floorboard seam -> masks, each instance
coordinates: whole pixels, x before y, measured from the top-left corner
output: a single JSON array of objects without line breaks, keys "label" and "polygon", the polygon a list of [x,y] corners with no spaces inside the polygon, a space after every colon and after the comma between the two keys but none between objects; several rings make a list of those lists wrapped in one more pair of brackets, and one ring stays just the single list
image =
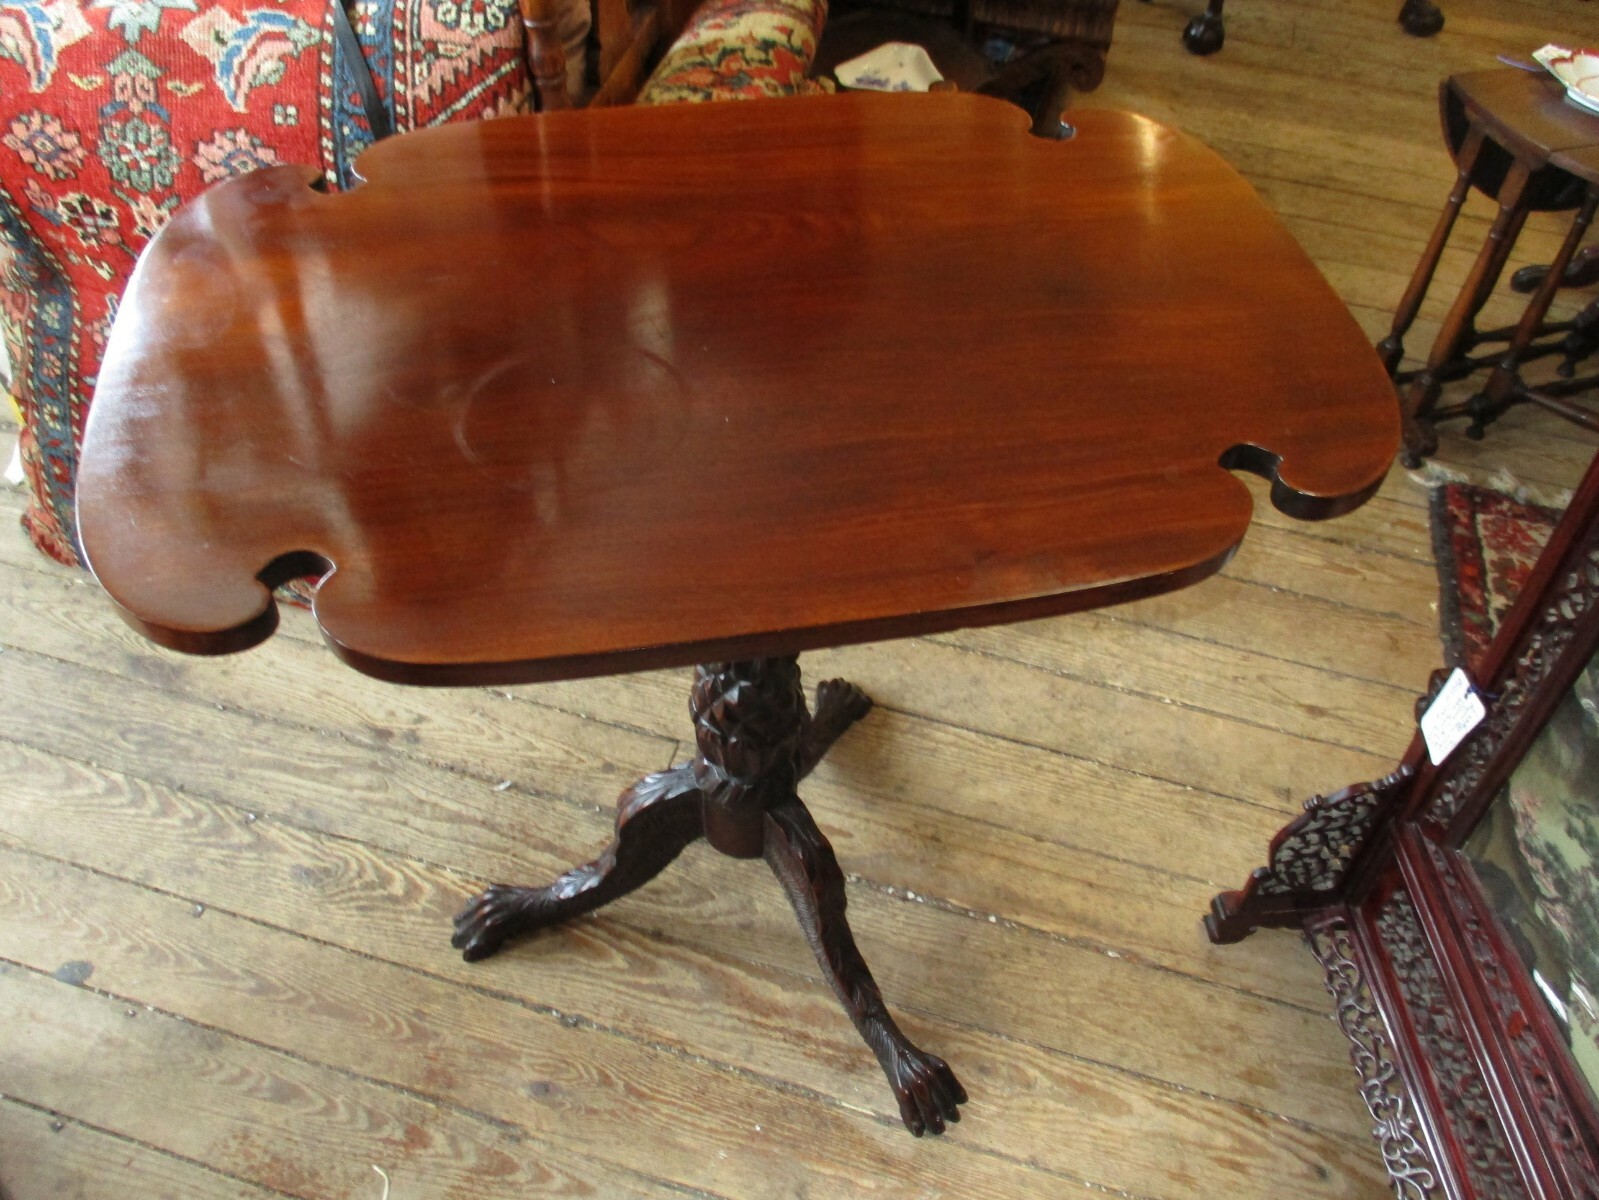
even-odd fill
[{"label": "floorboard seam", "polygon": [[1246,727],[1279,734],[1303,742],[1380,757],[1381,753],[1366,747],[1314,736],[1280,726],[1270,725],[1257,720],[1223,712],[1187,701],[1127,686],[1081,676],[1061,668],[1031,662],[994,651],[968,645],[943,634],[937,644],[958,652],[1010,664],[1083,685],[1162,704],[1173,708],[1226,720]]},{"label": "floorboard seam", "polygon": [[[279,933],[416,975],[557,1020],[573,1028],[581,1028],[659,1052],[843,1111],[867,1116],[881,1124],[896,1126],[896,1119],[865,1110],[808,1087],[626,1031],[579,1014],[575,1014],[485,985],[460,980],[296,930],[212,903],[206,909]],[[1300,1130],[1328,1136],[1339,1132],[1241,1100],[1161,1078],[1124,1065],[1112,1063],[938,1013],[898,1000],[894,1007],[935,1023],[969,1031],[1042,1053],[1136,1079],[1157,1089],[1187,1095],[1198,1095],[1214,1103],[1287,1122]],[[22,853],[190,904],[198,903],[194,897],[22,846]],[[788,968],[733,959],[822,989],[827,985],[822,980]],[[665,933],[653,933],[656,940],[715,956]],[[23,964],[14,964],[36,974],[54,977]],[[1331,1021],[1332,1014],[1318,1014]]]},{"label": "floorboard seam", "polygon": [[58,984],[86,991],[118,1004],[127,1005],[241,1043],[314,1069],[327,1071],[343,1078],[382,1089],[491,1127],[514,1138],[557,1149],[575,1159],[598,1162],[648,1184],[706,1200],[728,1200],[718,1193],[654,1176],[630,1166],[562,1145],[516,1122],[474,1109],[445,1098],[330,1063],[203,1021],[88,983],[63,983],[51,973],[0,955],[0,962]]},{"label": "floorboard seam", "polygon": [[[1088,950],[1135,965],[1161,971],[1205,987],[1216,987],[1261,1001],[1320,1016],[1322,1012],[1270,994],[1240,988],[1150,960],[1139,952],[1087,939],[1075,939],[1026,922],[960,905],[945,897],[919,892],[849,871],[845,877],[859,886],[895,899],[930,903],[941,911],[979,923],[1001,925],[1077,949]],[[276,825],[316,838],[376,851],[386,857],[420,865],[462,881],[469,891],[492,881],[469,869],[428,859],[401,848],[309,826],[275,813],[266,813],[266,818]],[[39,752],[177,792],[255,819],[259,811],[200,790],[165,783],[82,760],[54,750],[32,747]],[[614,914],[605,914],[604,919],[636,934],[659,937],[728,963],[738,963],[765,968],[768,964],[725,952],[715,952]],[[40,851],[21,842],[17,846],[30,854],[159,892],[163,889]],[[29,745],[4,732],[0,732],[0,742]],[[1142,868],[1170,878],[1184,878],[1155,867]],[[795,976],[820,983],[821,979],[802,973]],[[255,919],[240,913],[230,913],[248,921]],[[1192,880],[1210,886],[1210,881]]]},{"label": "floorboard seam", "polygon": [[[71,661],[25,647],[11,646],[10,650],[87,675],[109,675],[133,686],[153,690],[183,705],[201,705],[258,721],[265,725],[295,729],[322,737],[329,737],[378,754],[396,754],[423,766],[494,787],[506,781],[494,774],[395,748],[374,738],[368,740],[340,731],[292,721],[220,701],[201,700],[190,694],[170,690],[160,684]],[[1048,754],[1227,801],[1281,816],[1285,823],[1298,815],[1299,809],[1267,804],[1227,793],[1209,791],[1165,777],[1131,769],[1007,735],[972,729],[930,715],[910,712],[882,704],[876,706],[881,711]],[[1185,879],[1215,887],[1215,881],[1189,875],[1152,864],[1143,864],[1090,848],[1054,839],[1042,838],[1035,833],[930,805],[917,805],[959,820],[967,820],[1092,856],[1146,869],[1173,879]],[[534,785],[513,782],[515,791],[543,801],[564,804],[577,811],[606,816],[613,814],[615,806],[549,792]],[[33,747],[68,761],[85,761],[51,747]],[[419,858],[440,869],[461,873],[461,869]],[[29,744],[0,730],[0,739]],[[161,785],[186,790],[181,782]],[[145,782],[161,784],[160,780],[145,778]],[[363,843],[387,849],[382,843]],[[105,769],[99,763],[88,762],[98,769]],[[654,733],[656,740],[667,740]],[[231,803],[214,797],[220,803]]]},{"label": "floorboard seam", "polygon": [[[1312,532],[1317,526],[1306,523],[1299,525],[1269,525],[1256,521],[1254,528],[1270,529],[1287,537],[1345,550],[1354,550],[1380,557],[1393,559],[1431,568],[1435,563],[1431,557],[1402,551],[1363,540],[1355,540],[1352,535],[1346,538]],[[1227,567],[1218,573],[1225,577],[1242,582],[1254,583],[1258,581],[1233,573]],[[1403,613],[1386,612],[1382,614],[1408,621],[1412,620]],[[1372,501],[1368,501],[1362,508],[1381,511]],[[1389,499],[1386,503],[1399,503]],[[1331,524],[1336,527],[1336,517]]]},{"label": "floorboard seam", "polygon": [[[1139,967],[1168,974],[1205,987],[1213,987],[1254,1000],[1276,1005],[1315,1017],[1326,1016],[1325,1006],[1314,1008],[1289,1000],[1190,973],[1149,958],[1139,952],[1086,938],[1073,937],[1013,919],[960,905],[948,899],[889,884],[880,883],[846,871],[846,879],[851,883],[902,902],[926,904],[949,914],[988,924],[993,924],[1053,943],[1089,951]],[[1196,925],[1203,914],[1196,912]]]},{"label": "floorboard seam", "polygon": [[[1307,662],[1260,650],[1237,646],[1211,637],[1168,628],[1155,623],[1124,615],[1106,615],[1110,619],[1130,625],[1193,640],[1228,651],[1244,650],[1265,659],[1305,671],[1372,685],[1409,695],[1417,695],[1419,688],[1338,669],[1320,664]],[[1441,661],[1442,650],[1440,645],[1439,656]]]},{"label": "floorboard seam", "polygon": [[[76,987],[118,1004],[135,1006],[154,1014],[353,1081],[380,1088],[488,1125],[503,1133],[541,1145],[552,1145],[548,1137],[529,1131],[526,1126],[399,1084],[332,1064],[85,982],[63,984],[50,973],[0,955],[0,963],[65,986]],[[900,1119],[843,1103],[838,1099],[794,1083],[765,1076],[664,1043],[618,1035],[633,1044],[841,1112],[865,1118],[884,1128],[901,1129]],[[1119,1189],[984,1146],[953,1142],[955,1150],[1005,1162],[1104,1194],[1134,1200],[1160,1200],[1152,1195]],[[573,1158],[595,1160],[650,1184],[704,1200],[728,1200],[718,1193],[650,1175],[635,1168],[575,1149],[563,1148]],[[550,1013],[571,1027],[617,1036],[615,1031],[584,1018],[550,1009]],[[525,1009],[535,1007],[514,997],[496,995]],[[187,899],[159,889],[149,888],[178,899]],[[227,913],[239,919],[251,920],[237,913]]]},{"label": "floorboard seam", "polygon": [[874,703],[874,709],[988,738],[1003,743],[1057,756],[1072,761],[1085,763],[1134,778],[1142,779],[1212,798],[1229,801],[1255,809],[1281,816],[1285,822],[1299,815],[1301,809],[1270,804],[1229,793],[1215,791],[1157,774],[1103,761],[1062,749],[1044,745],[1015,736],[987,730],[978,730],[932,714],[914,712],[882,703]]},{"label": "floorboard seam", "polygon": [[195,1158],[166,1149],[130,1135],[99,1125],[67,1112],[49,1107],[9,1093],[0,1093],[0,1100],[49,1118],[63,1125],[72,1124],[128,1145],[136,1146],[145,1151],[197,1168],[234,1184],[240,1184],[268,1194],[284,1197],[288,1200],[320,1200],[302,1193],[291,1193],[235,1174]]},{"label": "floorboard seam", "polygon": [[1411,696],[1415,694],[1415,689],[1405,685],[1361,675],[1322,665],[1306,663],[1261,650],[1235,646],[1217,639],[1183,630],[1171,628],[1126,615],[1124,611],[1100,610],[1099,615],[1107,621],[1155,631],[1162,634],[1211,646],[1227,652],[1243,651],[1275,663],[1281,663],[1304,671],[1373,686]]}]

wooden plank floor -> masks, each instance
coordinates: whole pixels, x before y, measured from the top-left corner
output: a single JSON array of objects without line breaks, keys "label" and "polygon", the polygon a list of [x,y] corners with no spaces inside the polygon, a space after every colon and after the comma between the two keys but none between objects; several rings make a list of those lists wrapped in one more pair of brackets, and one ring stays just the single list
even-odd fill
[{"label": "wooden plank floor", "polygon": [[[966,1121],[940,1141],[905,1136],[876,1067],[835,1005],[766,870],[697,850],[639,896],[487,963],[468,967],[447,946],[450,913],[487,878],[542,880],[603,845],[619,787],[684,755],[686,678],[679,672],[516,689],[422,692],[377,684],[336,665],[299,612],[258,652],[220,660],[185,659],[155,650],[121,626],[91,581],[38,557],[15,526],[21,494],[0,490],[0,1185],[9,1197],[379,1198],[386,1172],[392,1200],[529,1196],[1054,1197],[1090,1191],[1163,1200],[1380,1197],[1388,1191],[1317,967],[1294,936],[1268,933],[1222,951],[1203,942],[1196,920],[1215,889],[1238,884],[1303,797],[1385,772],[1408,743],[1410,704],[1439,658],[1425,488],[1397,469],[1371,505],[1330,525],[1300,526],[1267,507],[1224,575],[1186,592],[1096,614],[806,656],[809,675],[849,674],[880,703],[805,787],[845,866],[858,939],[904,1026],[955,1065],[973,1096]],[[1106,84],[1084,103],[1137,109],[1199,134],[1249,174],[1373,335],[1382,333],[1450,182],[1434,112],[1436,79],[1554,39],[1599,40],[1599,6],[1499,0],[1445,0],[1449,27],[1431,42],[1400,34],[1393,0],[1234,0],[1222,55],[1193,60],[1177,44],[1190,4],[1124,2]],[[1481,479],[1503,469],[1552,496],[1576,482],[1596,439],[1524,410],[1476,444],[1446,432],[1441,461]],[[1517,261],[1547,259],[1561,226],[1535,220]],[[1443,308],[1432,300],[1411,343],[1424,350]],[[1468,269],[1464,250],[1444,260],[1441,295]],[[1490,210],[1477,198],[1462,233],[1480,238]]]}]

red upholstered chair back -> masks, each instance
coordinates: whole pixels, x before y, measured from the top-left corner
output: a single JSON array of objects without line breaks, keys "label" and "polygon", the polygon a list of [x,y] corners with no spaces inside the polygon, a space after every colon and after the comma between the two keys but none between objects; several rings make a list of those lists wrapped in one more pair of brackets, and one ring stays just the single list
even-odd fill
[{"label": "red upholstered chair back", "polygon": [[[315,163],[331,187],[348,185],[352,158],[371,138],[352,74],[336,43],[328,0],[99,0],[30,0],[0,8],[0,328],[12,370],[12,390],[23,420],[21,444],[30,495],[25,524],[38,546],[64,562],[77,562],[73,500],[77,448],[109,327],[138,252],[180,203],[219,179],[271,163]],[[364,57],[397,132],[448,121],[527,111],[532,103],[518,0],[383,0],[351,6]]]}]

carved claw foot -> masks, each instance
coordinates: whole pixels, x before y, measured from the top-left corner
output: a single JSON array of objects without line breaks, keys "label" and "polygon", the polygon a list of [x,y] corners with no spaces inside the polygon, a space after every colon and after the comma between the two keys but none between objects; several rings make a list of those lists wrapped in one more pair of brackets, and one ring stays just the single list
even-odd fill
[{"label": "carved claw foot", "polygon": [[901,1036],[882,1066],[898,1101],[902,1122],[914,1136],[920,1137],[927,1133],[938,1135],[945,1131],[946,1124],[960,1121],[959,1105],[969,1101],[966,1092],[944,1060],[916,1047]]},{"label": "carved claw foot", "polygon": [[798,777],[802,778],[810,773],[840,736],[872,710],[873,702],[861,688],[843,679],[830,679],[817,684],[815,696],[815,708],[801,741],[797,756]]},{"label": "carved claw foot", "polygon": [[798,797],[792,797],[766,811],[764,857],[783,886],[802,929],[828,981],[855,1026],[873,1052],[893,1090],[906,1128],[915,1136],[943,1133],[948,1123],[959,1120],[959,1107],[968,1097],[945,1062],[913,1045],[892,1019],[870,971],[859,952],[847,922],[844,878],[832,848]]},{"label": "carved claw foot", "polygon": [[551,907],[545,893],[551,889],[536,889],[494,884],[472,900],[455,918],[451,946],[462,951],[465,961],[478,961],[493,955],[512,937],[527,933],[548,923],[538,918]]},{"label": "carved claw foot", "polygon": [[677,857],[686,846],[702,835],[700,791],[689,766],[648,776],[624,792],[619,802],[615,838],[600,858],[569,871],[547,887],[534,888],[495,884],[471,901],[456,918],[452,944],[470,962],[494,955],[508,940],[543,929],[595,909],[649,882]]},{"label": "carved claw foot", "polygon": [[871,698],[858,686],[844,679],[829,679],[819,683],[816,688],[813,722],[828,720],[840,722],[843,729],[868,714],[873,705]]}]

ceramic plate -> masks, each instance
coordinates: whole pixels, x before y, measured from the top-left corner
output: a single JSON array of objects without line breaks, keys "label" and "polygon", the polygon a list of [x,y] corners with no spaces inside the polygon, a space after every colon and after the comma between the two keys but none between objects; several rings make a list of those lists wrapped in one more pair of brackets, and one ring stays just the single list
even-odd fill
[{"label": "ceramic plate", "polygon": [[849,88],[895,92],[928,91],[931,85],[942,80],[942,76],[924,49],[918,45],[900,42],[890,42],[836,67],[834,73],[840,84]]},{"label": "ceramic plate", "polygon": [[1587,49],[1571,49],[1551,44],[1533,52],[1532,57],[1547,69],[1566,87],[1568,98],[1585,109],[1599,112],[1599,50]]}]

